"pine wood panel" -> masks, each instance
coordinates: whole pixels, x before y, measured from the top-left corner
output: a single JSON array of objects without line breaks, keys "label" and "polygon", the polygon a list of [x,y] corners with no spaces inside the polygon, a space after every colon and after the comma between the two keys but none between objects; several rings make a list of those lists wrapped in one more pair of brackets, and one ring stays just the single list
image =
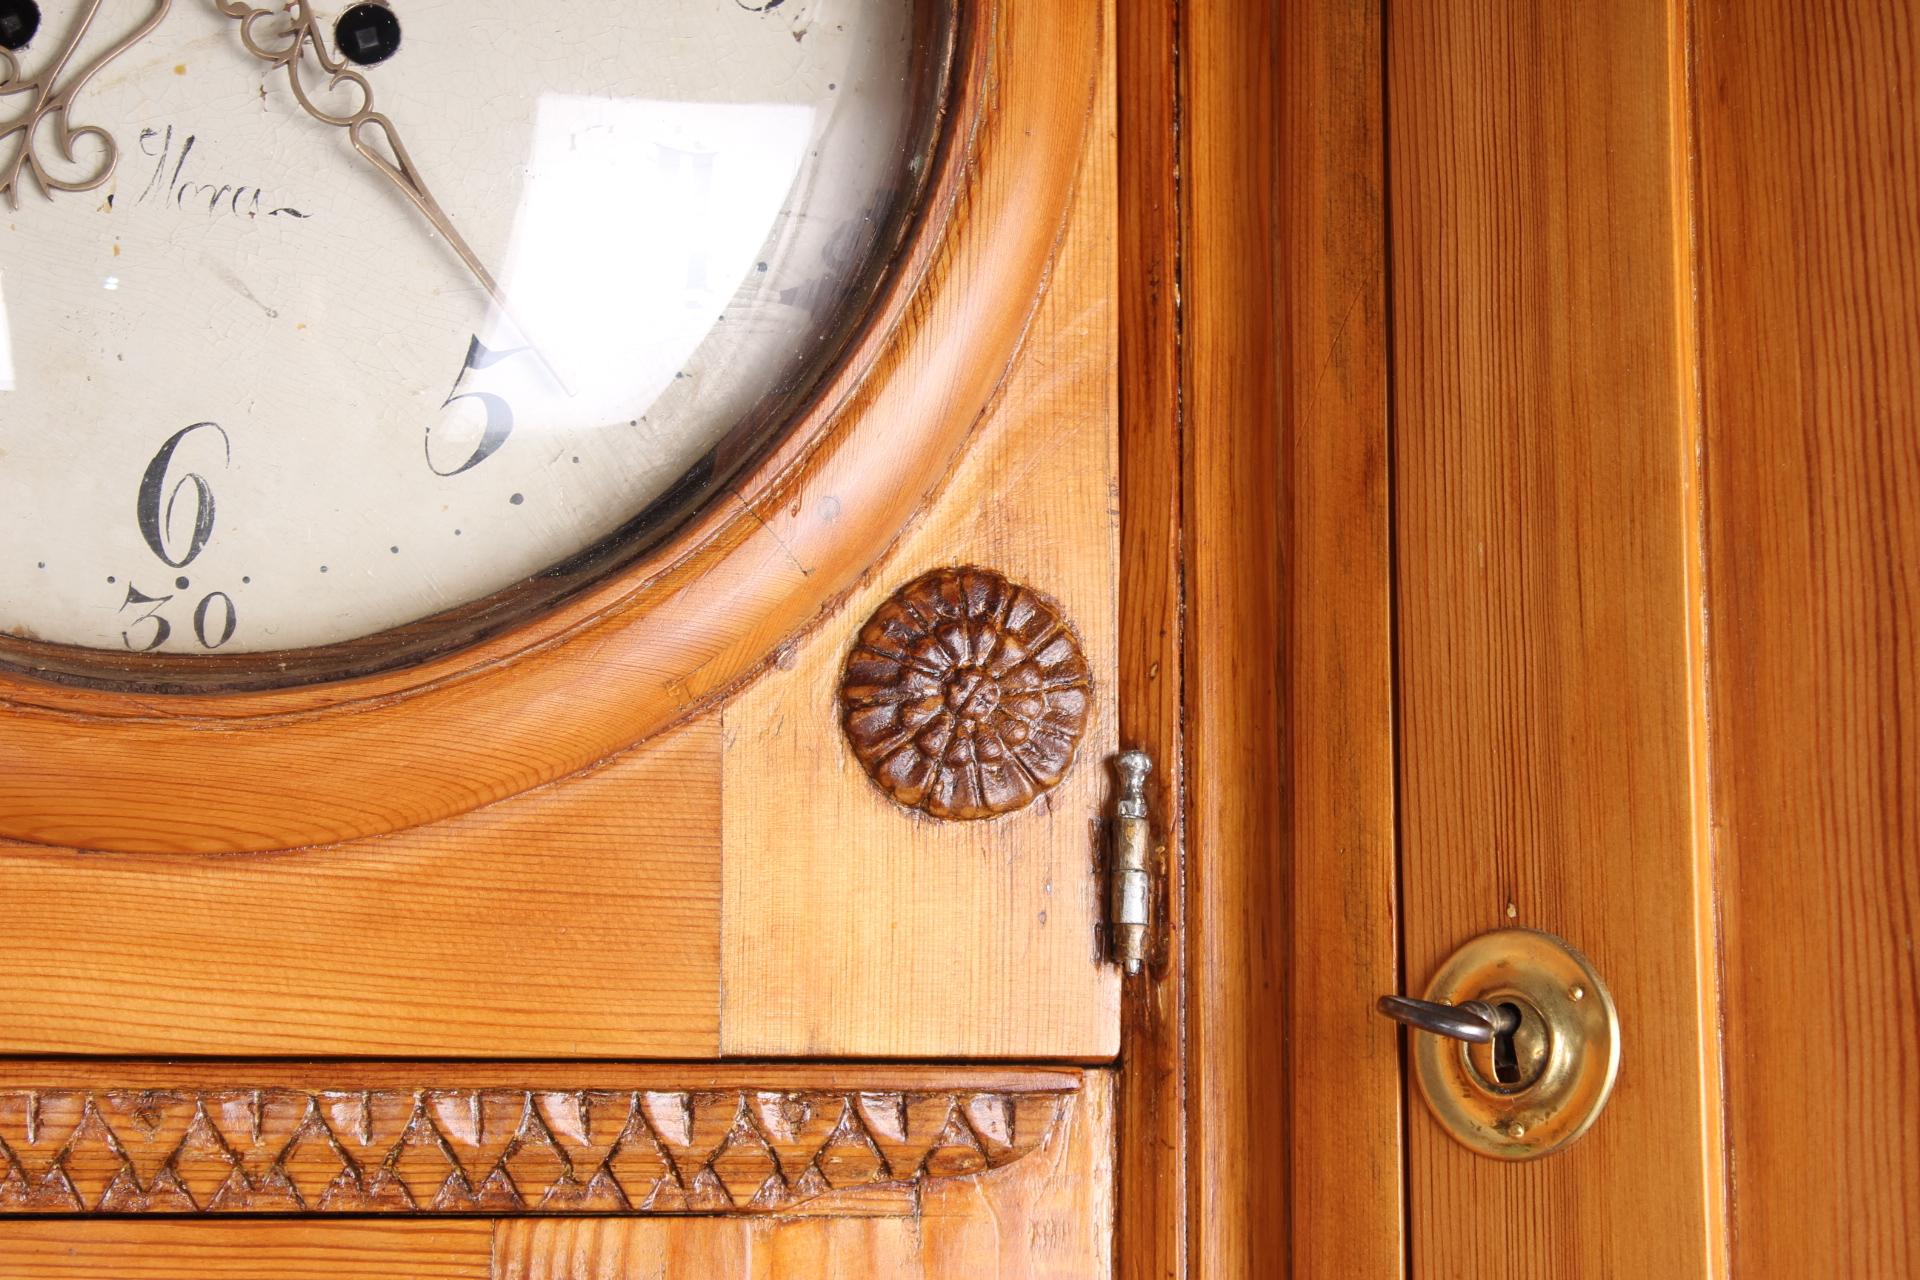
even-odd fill
[{"label": "pine wood panel", "polygon": [[719,1031],[720,733],[712,721],[688,727],[602,768],[443,824],[323,849],[231,857],[96,854],[16,845],[0,848],[0,901],[10,904],[0,939],[0,1050],[17,1053],[698,1056],[717,1052]]},{"label": "pine wood panel", "polygon": [[[1083,128],[1071,215],[1049,273],[1046,294],[999,399],[939,499],[827,623],[782,653],[776,670],[726,707],[722,1050],[732,1054],[1106,1058],[1118,1051],[1118,976],[1096,950],[1102,883],[1095,873],[1098,823],[1113,788],[1106,762],[1115,751],[1117,678],[1114,179],[1111,12],[1090,36],[1104,42],[1073,102]],[[939,821],[897,803],[866,778],[833,711],[849,647],[864,622],[893,592],[931,568],[980,565],[1048,599],[1075,632],[1091,675],[1091,711],[1072,766],[1059,785],[1023,809],[986,821]],[[1005,36],[1018,47],[1032,43],[1016,29]],[[1012,8],[1009,23],[1031,20]]]},{"label": "pine wood panel", "polygon": [[1416,1096],[1409,1125],[1411,1267],[1421,1276],[1705,1275],[1724,1267],[1703,764],[1696,424],[1687,200],[1685,56],[1680,7],[1661,0],[1528,5],[1437,0],[1395,6],[1388,31],[1403,881],[1407,983],[1418,990],[1449,950],[1476,933],[1511,924],[1547,929],[1588,952],[1619,1003],[1624,1048],[1617,1090],[1595,1129],[1572,1148],[1540,1163],[1513,1166],[1474,1156],[1448,1139]]},{"label": "pine wood panel", "polygon": [[[1920,1271],[1920,1081],[1912,1062],[1920,999],[1912,940],[1920,914],[1920,706],[1915,683],[1920,612],[1920,254],[1920,24],[1912,5],[1891,0],[1829,5],[1711,2],[1697,7],[1708,564],[1715,814],[1721,870],[1734,1272],[1747,1277],[1910,1275]],[[1807,1101],[1846,1098],[1858,1137],[1837,1141]]]},{"label": "pine wood panel", "polygon": [[1013,1168],[983,1177],[929,1186],[913,1218],[855,1219],[506,1220],[497,1225],[493,1280],[760,1280],[806,1276],[881,1276],[917,1280],[969,1280],[982,1274],[1037,1280],[1097,1280],[1111,1274],[1112,1081],[1109,1073],[1090,1073],[1042,1150]]},{"label": "pine wood panel", "polygon": [[0,1273],[12,1280],[491,1280],[491,1225],[483,1221],[444,1223],[366,1222],[292,1222],[252,1224],[119,1220],[76,1224],[54,1221],[0,1221]]}]

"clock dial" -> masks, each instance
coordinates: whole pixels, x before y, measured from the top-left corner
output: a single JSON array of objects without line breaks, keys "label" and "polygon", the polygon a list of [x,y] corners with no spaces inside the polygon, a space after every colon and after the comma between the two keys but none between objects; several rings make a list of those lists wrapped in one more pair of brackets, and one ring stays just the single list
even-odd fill
[{"label": "clock dial", "polygon": [[8,205],[0,231],[0,630],[24,639],[127,655],[244,654],[332,647],[447,614],[446,644],[470,637],[488,602],[557,566],[621,562],[705,500],[762,447],[835,354],[891,255],[925,170],[943,77],[947,24],[905,1],[575,0],[429,0],[257,7],[239,0],[41,0],[0,96],[0,187]]}]

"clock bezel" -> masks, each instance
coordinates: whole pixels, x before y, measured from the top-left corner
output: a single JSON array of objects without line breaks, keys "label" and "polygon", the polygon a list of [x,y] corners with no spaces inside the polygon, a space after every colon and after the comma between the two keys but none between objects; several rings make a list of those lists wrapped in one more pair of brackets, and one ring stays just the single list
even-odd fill
[{"label": "clock bezel", "polygon": [[671,555],[678,534],[740,487],[790,439],[820,430],[825,419],[817,411],[845,372],[859,373],[862,341],[882,320],[880,305],[909,272],[913,240],[939,231],[932,199],[955,149],[949,123],[964,70],[967,7],[958,0],[912,0],[912,62],[906,77],[920,88],[903,134],[910,142],[905,156],[925,159],[920,166],[903,166],[906,176],[883,216],[866,264],[851,274],[830,324],[822,326],[817,356],[761,397],[661,493],[610,533],[503,588],[407,622],[346,640],[279,650],[125,652],[0,631],[0,670],[54,683],[145,695],[248,693],[351,680],[430,662],[516,629],[657,556]]},{"label": "clock bezel", "polygon": [[698,714],[743,685],[861,580],[946,477],[1014,355],[1039,295],[1076,183],[1105,42],[1098,9],[1026,0],[960,4],[951,112],[919,223],[866,325],[789,432],[735,487],[735,501],[708,505],[652,554],[548,611],[453,653],[351,680],[267,690],[149,694],[50,683],[15,672],[0,673],[0,837],[51,845],[137,852],[228,852],[285,849],[374,835],[447,817],[574,772]]}]

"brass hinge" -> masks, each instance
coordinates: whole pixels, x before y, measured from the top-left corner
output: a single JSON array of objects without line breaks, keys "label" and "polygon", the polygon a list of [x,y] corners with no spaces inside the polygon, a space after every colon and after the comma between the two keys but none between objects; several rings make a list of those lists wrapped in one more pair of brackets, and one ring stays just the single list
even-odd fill
[{"label": "brass hinge", "polygon": [[1128,750],[1117,757],[1114,764],[1121,788],[1109,826],[1108,943],[1110,957],[1129,976],[1140,974],[1151,951],[1154,913],[1153,840],[1144,785],[1152,769],[1152,759],[1142,750]]}]

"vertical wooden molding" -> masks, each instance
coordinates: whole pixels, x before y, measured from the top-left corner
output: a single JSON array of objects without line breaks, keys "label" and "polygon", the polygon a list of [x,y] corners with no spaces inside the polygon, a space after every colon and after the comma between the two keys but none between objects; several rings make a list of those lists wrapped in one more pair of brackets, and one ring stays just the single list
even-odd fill
[{"label": "vertical wooden molding", "polygon": [[1118,1077],[1116,1264],[1120,1280],[1171,1280],[1188,1275],[1188,1116],[1185,792],[1183,749],[1182,458],[1179,347],[1178,35],[1180,0],[1130,0],[1117,15],[1118,82],[1121,599],[1119,692],[1122,744],[1148,749],[1157,765],[1150,781],[1151,809],[1159,834],[1161,946],[1123,1003],[1123,1069]]},{"label": "vertical wooden molding", "polygon": [[1285,615],[1280,639],[1285,716],[1284,853],[1292,927],[1285,972],[1291,1170],[1292,1274],[1397,1276],[1404,1266],[1401,1060],[1397,1032],[1373,1010],[1376,998],[1400,984],[1393,722],[1392,569],[1389,425],[1387,212],[1382,0],[1317,0],[1280,5],[1277,239],[1279,259],[1281,483],[1289,498],[1280,546]]},{"label": "vertical wooden molding", "polygon": [[1198,0],[1184,7],[1180,49],[1182,374],[1187,606],[1187,717],[1191,1083],[1189,1168],[1195,1172],[1189,1204],[1192,1273],[1207,1276],[1285,1275],[1288,1263],[1290,1128],[1283,1098],[1287,968],[1292,936],[1282,833],[1286,714],[1280,656],[1283,607],[1281,558],[1289,495],[1281,461],[1278,267],[1273,218],[1282,180],[1275,106],[1278,6]]},{"label": "vertical wooden molding", "polygon": [[[1920,21],[1906,0],[1810,5],[1784,0],[1702,0],[1694,16],[1698,94],[1713,796],[1722,899],[1732,1262],[1739,1277],[1920,1275],[1920,1076],[1914,1062],[1920,991],[1913,941],[1920,919],[1920,428]],[[1859,1122],[1825,1123],[1813,1101],[1832,1102]]]},{"label": "vertical wooden molding", "polygon": [[1418,988],[1452,948],[1481,931],[1515,924],[1555,932],[1589,954],[1619,1003],[1623,1049],[1618,1086],[1604,1115],[1577,1145],[1539,1164],[1507,1165],[1468,1154],[1415,1102],[1408,1125],[1413,1271],[1426,1275],[1712,1275],[1723,1265],[1719,1123],[1712,1086],[1716,1034],[1701,795],[1697,425],[1686,176],[1685,26],[1679,0],[1514,4],[1475,0],[1419,0],[1394,6],[1388,39],[1389,169],[1391,174],[1402,863],[1408,984]]},{"label": "vertical wooden molding", "polygon": [[1720,890],[1714,844],[1709,677],[1705,452],[1703,336],[1700,299],[1702,262],[1699,247],[1700,190],[1697,55],[1693,33],[1694,0],[1671,0],[1667,9],[1669,49],[1669,184],[1676,193],[1670,239],[1674,262],[1674,330],[1679,359],[1681,426],[1677,443],[1685,490],[1681,544],[1688,657],[1687,721],[1693,903],[1691,928],[1699,939],[1694,974],[1698,1026],[1696,1076],[1702,1127],[1699,1151],[1707,1268],[1713,1277],[1731,1276],[1722,981]]},{"label": "vertical wooden molding", "polygon": [[1190,1267],[1198,1275],[1397,1275],[1402,1259],[1399,1056],[1392,1028],[1372,1014],[1373,998],[1398,984],[1395,899],[1381,6],[1344,0],[1253,7],[1204,1],[1184,8],[1180,33],[1182,365],[1184,405],[1191,1000]]}]

